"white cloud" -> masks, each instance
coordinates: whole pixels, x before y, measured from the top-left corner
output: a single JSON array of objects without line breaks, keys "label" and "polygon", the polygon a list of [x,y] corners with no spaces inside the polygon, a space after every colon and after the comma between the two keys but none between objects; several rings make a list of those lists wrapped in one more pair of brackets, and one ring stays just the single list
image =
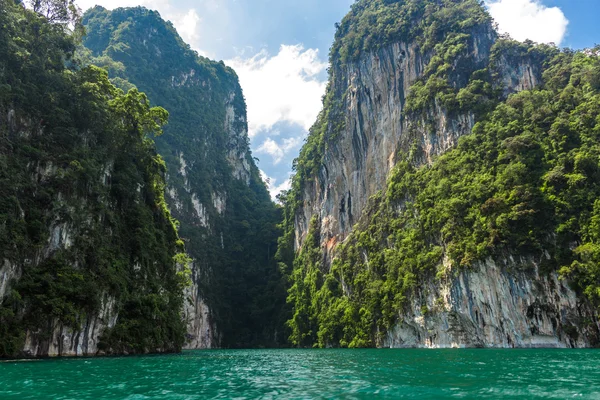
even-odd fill
[{"label": "white cloud", "polygon": [[266,182],[272,199],[275,200],[278,194],[284,191],[291,189],[291,177],[287,179],[282,183],[276,186],[277,179],[272,178],[268,177],[264,171],[260,170],[261,175],[262,179]]},{"label": "white cloud", "polygon": [[569,22],[560,8],[556,7],[548,7],[542,4],[540,0],[485,0],[490,13],[499,26],[501,33],[508,33],[513,38],[520,41],[528,39],[542,43],[554,43],[558,45],[562,42],[565,36]]},{"label": "white cloud", "polygon": [[196,10],[191,8],[186,14],[172,17],[172,21],[183,40],[191,45],[197,42],[199,38],[197,27],[200,19]]},{"label": "white cloud", "polygon": [[325,91],[326,82],[319,77],[328,65],[318,58],[318,50],[312,49],[305,50],[302,45],[282,45],[277,55],[271,56],[264,50],[252,57],[244,59],[240,57],[224,62],[237,71],[247,102],[249,126],[249,133],[251,137],[255,136],[258,132],[270,130],[277,123],[283,121],[300,125],[307,131],[315,120],[321,108],[321,98]]},{"label": "white cloud", "polygon": [[292,150],[298,147],[301,143],[301,138],[288,138],[284,139],[280,144],[276,142],[271,138],[267,138],[260,147],[256,150],[258,154],[259,153],[265,153],[273,157],[273,165],[279,164],[288,153]]}]

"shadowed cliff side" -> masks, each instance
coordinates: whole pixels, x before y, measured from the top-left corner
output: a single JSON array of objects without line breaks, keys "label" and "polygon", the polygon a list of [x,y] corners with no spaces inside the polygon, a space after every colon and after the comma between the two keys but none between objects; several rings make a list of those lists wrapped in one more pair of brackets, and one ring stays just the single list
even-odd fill
[{"label": "shadowed cliff side", "polygon": [[124,85],[134,85],[147,93],[150,99],[170,111],[170,119],[163,136],[157,139],[157,147],[167,164],[167,201],[174,216],[180,221],[180,234],[194,260],[192,275],[194,285],[187,295],[188,348],[259,346],[278,346],[288,339],[282,332],[286,294],[282,277],[274,260],[280,211],[272,202],[249,150],[245,101],[235,72],[221,62],[215,62],[200,56],[181,40],[170,22],[164,22],[158,13],[144,8],[124,8],[111,11],[97,7],[86,12],[83,22],[88,32],[83,44],[89,49],[88,60],[108,69],[113,82]]}]

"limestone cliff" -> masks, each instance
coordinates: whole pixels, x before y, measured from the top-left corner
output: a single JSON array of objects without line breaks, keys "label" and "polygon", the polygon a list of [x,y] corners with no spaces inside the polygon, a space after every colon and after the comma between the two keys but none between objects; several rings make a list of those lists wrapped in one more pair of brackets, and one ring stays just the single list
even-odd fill
[{"label": "limestone cliff", "polygon": [[[88,32],[84,42],[89,52],[81,51],[88,61],[106,67],[115,83],[132,84],[149,94],[149,98],[169,110],[170,118],[163,136],[157,139],[157,149],[165,159],[167,167],[167,200],[173,215],[180,223],[180,234],[186,245],[186,249],[194,260],[192,275],[193,286],[186,292],[185,315],[188,321],[187,348],[226,346],[272,345],[285,339],[274,335],[281,323],[276,315],[284,303],[283,285],[270,249],[276,246],[279,211],[272,202],[250,152],[245,101],[235,72],[224,64],[200,56],[182,41],[170,22],[162,20],[158,13],[144,8],[121,8],[110,11],[98,6],[85,13],[83,20]],[[261,317],[251,318],[253,310],[260,310]],[[266,301],[272,304],[257,304]]]},{"label": "limestone cliff", "polygon": [[126,94],[111,84],[105,71],[92,66],[80,67],[74,61],[75,41],[62,21],[50,21],[18,2],[2,1],[0,16],[0,123],[0,357],[31,357],[162,352],[179,351],[183,345],[185,328],[181,315],[186,274],[183,246],[164,199],[165,167],[151,138],[159,134],[169,115],[164,109],[151,106],[146,96],[135,89]]},{"label": "limestone cliff", "polygon": [[[125,344],[110,335],[115,328],[127,332],[125,325],[145,322],[142,310],[133,319],[129,312],[132,293],[138,297],[139,307],[143,307],[145,292],[158,304],[170,300],[175,322],[180,314],[183,287],[177,276],[178,268],[172,258],[177,248],[177,235],[169,214],[161,209],[164,196],[153,189],[164,184],[151,148],[139,147],[133,140],[120,141],[118,127],[107,125],[99,129],[113,129],[113,140],[129,149],[126,153],[99,138],[93,129],[71,138],[66,152],[57,149],[55,143],[60,140],[60,134],[50,119],[44,128],[32,124],[31,113],[11,109],[9,119],[0,118],[0,132],[12,141],[12,148],[4,148],[1,155],[6,167],[2,176],[5,203],[2,208],[2,265],[0,269],[0,306],[3,327],[0,337],[2,344],[1,356],[43,357],[48,356],[91,356],[99,354],[175,351],[182,345],[176,337],[161,340],[135,343],[136,337],[128,338],[134,345]],[[141,227],[146,231],[163,237],[164,242],[142,239]],[[154,315],[152,323],[158,329],[165,329],[164,316]],[[131,182],[135,188],[131,193],[122,192],[122,181]],[[36,149],[36,159],[31,157],[24,149]],[[90,148],[94,148],[94,156],[83,156]],[[127,214],[137,216],[137,221],[124,218]],[[144,335],[152,335],[151,331],[139,332]],[[169,328],[178,329],[176,322]],[[152,293],[155,287],[161,294]]]},{"label": "limestone cliff", "polygon": [[[296,162],[297,172],[286,200],[288,235],[280,241],[280,259],[292,253],[290,237],[293,241],[294,262],[287,258],[292,284],[290,299],[295,308],[292,340],[296,345],[424,347],[590,347],[598,342],[600,327],[595,309],[577,286],[573,288],[546,264],[564,263],[543,249],[531,252],[504,247],[502,251],[479,250],[481,259],[468,253],[459,264],[452,259],[453,241],[462,222],[448,223],[459,215],[425,221],[424,212],[413,204],[423,196],[424,184],[436,187],[436,182],[413,183],[418,173],[436,169],[438,157],[455,148],[494,107],[514,94],[544,85],[544,72],[556,50],[512,42],[494,32],[491,19],[476,1],[362,1],[357,2],[339,27],[330,58],[330,81],[322,112]],[[408,247],[420,256],[407,255]]]},{"label": "limestone cliff", "polygon": [[[421,150],[416,164],[430,164],[438,155],[455,146],[459,138],[471,132],[476,121],[474,112],[469,110],[459,113],[451,113],[437,102],[429,106],[422,115],[407,115],[405,106],[413,85],[424,77],[432,58],[435,54],[433,50],[423,52],[417,43],[398,42],[364,54],[357,60],[345,64],[334,59],[329,92],[341,97],[345,128],[329,142],[320,167],[313,180],[304,185],[302,198],[304,202],[296,216],[296,249],[300,248],[307,233],[312,215],[318,215],[321,222],[321,234],[327,254],[336,243],[344,240],[361,215],[370,197],[385,187],[390,173],[398,159],[408,154],[415,142]],[[512,93],[533,88],[541,81],[541,66],[533,61],[531,56],[510,57],[499,52],[492,63],[490,56],[498,35],[488,23],[473,28],[469,35],[468,43],[459,61],[467,67],[451,77],[450,85],[458,89],[465,87],[472,73],[489,66],[494,70],[497,84],[505,97]]]}]

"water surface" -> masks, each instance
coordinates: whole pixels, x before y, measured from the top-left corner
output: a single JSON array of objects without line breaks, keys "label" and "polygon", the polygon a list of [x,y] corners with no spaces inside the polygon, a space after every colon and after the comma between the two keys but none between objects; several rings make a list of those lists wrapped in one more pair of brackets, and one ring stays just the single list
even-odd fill
[{"label": "water surface", "polygon": [[600,350],[416,350],[371,349],[367,350],[224,350],[190,351],[179,355],[115,358],[62,359],[14,362],[0,362],[0,399],[245,399],[256,398],[273,399],[346,398],[351,399],[386,398],[460,398],[469,399],[492,398],[558,398],[600,399]]}]

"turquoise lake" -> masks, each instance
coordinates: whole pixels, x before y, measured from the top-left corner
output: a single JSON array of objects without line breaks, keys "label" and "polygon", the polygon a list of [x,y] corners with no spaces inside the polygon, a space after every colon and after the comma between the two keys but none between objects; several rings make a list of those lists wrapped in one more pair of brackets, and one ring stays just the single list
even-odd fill
[{"label": "turquoise lake", "polygon": [[190,351],[177,355],[112,358],[62,359],[0,362],[0,399],[255,399],[301,399],[322,398],[326,399],[411,398],[428,399],[451,398],[476,399],[487,398],[518,399],[545,398],[568,399],[600,399],[600,350],[487,350],[451,350],[384,349],[380,350],[220,350]]}]

